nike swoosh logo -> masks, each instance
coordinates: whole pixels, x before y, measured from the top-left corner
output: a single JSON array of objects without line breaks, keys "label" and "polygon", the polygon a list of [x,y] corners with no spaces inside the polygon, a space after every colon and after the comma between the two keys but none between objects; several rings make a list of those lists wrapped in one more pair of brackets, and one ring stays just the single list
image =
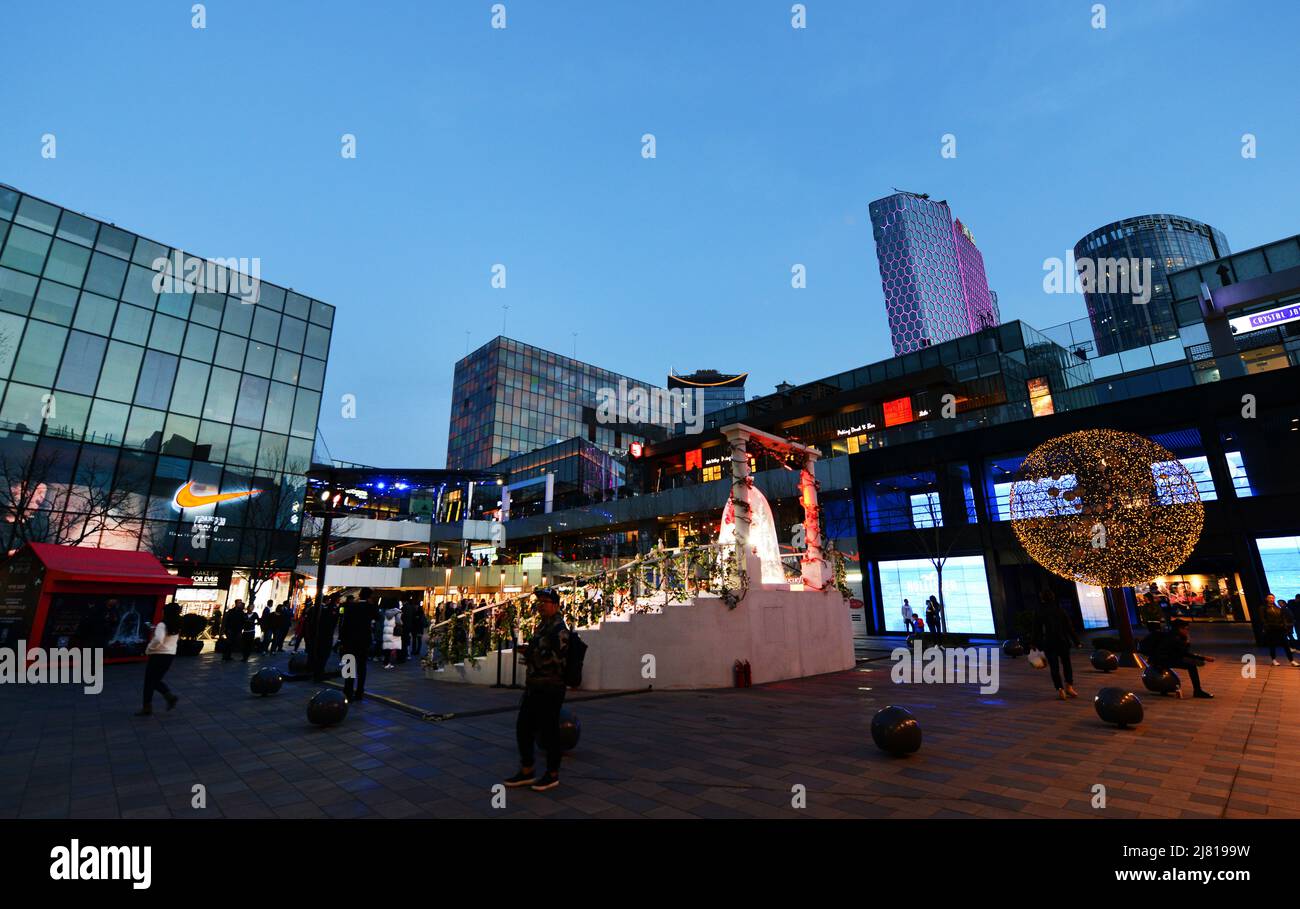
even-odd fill
[{"label": "nike swoosh logo", "polygon": [[192,491],[193,481],[189,481],[178,490],[174,497],[174,502],[178,508],[194,508],[255,495],[263,491],[257,489],[239,492],[207,494],[197,494]]}]

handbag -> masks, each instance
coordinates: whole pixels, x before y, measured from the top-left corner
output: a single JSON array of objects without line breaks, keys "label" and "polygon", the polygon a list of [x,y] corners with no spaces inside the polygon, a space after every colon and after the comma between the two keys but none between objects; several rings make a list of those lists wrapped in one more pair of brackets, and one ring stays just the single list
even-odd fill
[{"label": "handbag", "polygon": [[1029,651],[1027,655],[1027,661],[1034,669],[1044,669],[1047,665],[1047,661],[1045,655],[1041,650],[1034,648]]}]

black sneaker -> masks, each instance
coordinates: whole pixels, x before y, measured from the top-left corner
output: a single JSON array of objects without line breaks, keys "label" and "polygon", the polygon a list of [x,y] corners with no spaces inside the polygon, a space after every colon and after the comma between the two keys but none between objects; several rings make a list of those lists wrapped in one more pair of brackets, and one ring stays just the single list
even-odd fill
[{"label": "black sneaker", "polygon": [[175,707],[179,699],[179,697],[175,695],[171,695],[166,699],[167,707],[166,709],[170,711]]},{"label": "black sneaker", "polygon": [[534,791],[540,792],[549,790],[557,787],[560,783],[559,778],[557,773],[548,772],[532,783],[530,788]]},{"label": "black sneaker", "polygon": [[504,785],[508,787],[519,787],[533,784],[534,778],[534,773],[532,770],[524,771],[522,770],[504,781]]},{"label": "black sneaker", "polygon": [[1193,695],[1194,698],[1209,699],[1213,699],[1213,695],[1205,691],[1201,690],[1202,691],[1195,691]]}]

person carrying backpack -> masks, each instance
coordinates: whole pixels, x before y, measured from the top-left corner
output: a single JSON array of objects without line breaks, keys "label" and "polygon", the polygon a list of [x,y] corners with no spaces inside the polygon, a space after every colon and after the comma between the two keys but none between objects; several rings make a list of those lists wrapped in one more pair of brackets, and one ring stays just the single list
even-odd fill
[{"label": "person carrying backpack", "polygon": [[[503,782],[509,787],[529,786],[535,791],[546,791],[559,786],[559,771],[563,752],[559,741],[558,726],[569,677],[566,673],[571,635],[560,612],[560,598],[556,589],[547,587],[534,590],[535,606],[540,616],[537,626],[527,643],[518,647],[526,666],[525,692],[521,701],[516,727],[517,744],[520,756],[520,770]],[[534,777],[534,738],[539,740],[546,753],[546,772],[540,777]]]},{"label": "person carrying backpack", "polygon": [[1291,666],[1300,666],[1287,641],[1288,632],[1295,622],[1293,613],[1288,609],[1278,604],[1275,595],[1268,594],[1260,616],[1264,643],[1268,645],[1270,658],[1274,666],[1280,665],[1276,657],[1277,646],[1281,646]]}]

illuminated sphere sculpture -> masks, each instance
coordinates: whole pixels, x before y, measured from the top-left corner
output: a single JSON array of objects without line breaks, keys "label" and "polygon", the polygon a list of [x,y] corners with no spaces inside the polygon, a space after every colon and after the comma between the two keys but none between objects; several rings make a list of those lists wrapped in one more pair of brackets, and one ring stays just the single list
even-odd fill
[{"label": "illuminated sphere sculpture", "polygon": [[1045,442],[1027,456],[1010,489],[1010,512],[1013,529],[1023,547],[1036,562],[1061,577],[1105,588],[1133,586],[1174,571],[1189,557],[1202,531],[1204,514],[1195,480],[1172,453],[1144,436],[1119,431],[1100,429],[1075,432]]}]

